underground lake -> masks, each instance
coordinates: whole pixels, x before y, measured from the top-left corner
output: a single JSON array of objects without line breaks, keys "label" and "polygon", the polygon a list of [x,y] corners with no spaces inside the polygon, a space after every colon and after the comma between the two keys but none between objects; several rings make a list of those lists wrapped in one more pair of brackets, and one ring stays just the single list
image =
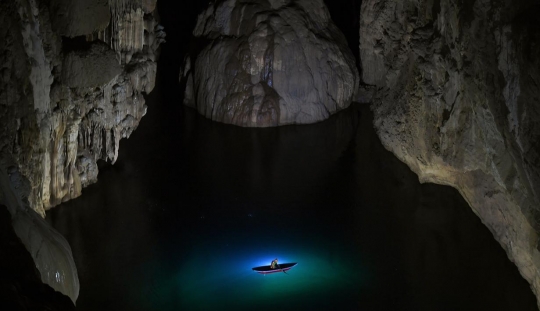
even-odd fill
[{"label": "underground lake", "polygon": [[[177,104],[177,89],[167,76],[167,50],[160,61],[156,89],[147,97],[148,113],[129,139],[121,141],[121,151],[116,164],[100,163],[99,182],[84,189],[83,196],[48,211],[47,221],[67,238],[72,248],[81,284],[77,310],[457,310],[536,310],[536,300],[528,285],[501,247],[456,190],[450,187],[419,183],[416,175],[382,146],[372,126],[372,115],[368,106],[357,104],[323,122],[309,125],[251,129],[213,122]],[[270,264],[277,257],[280,263],[297,262],[297,266],[287,272],[264,276],[251,271],[253,267]]]},{"label": "underground lake", "polygon": [[[271,128],[246,128],[210,121],[182,103],[184,94],[178,80],[184,54],[198,47],[188,44],[198,15],[206,4],[202,1],[160,1],[157,5],[167,36],[157,66],[156,87],[145,98],[149,110],[129,139],[120,140],[119,155],[114,165],[100,160],[98,182],[83,189],[81,197],[63,203],[47,212],[46,221],[68,239],[78,271],[81,292],[75,306],[79,310],[187,311],[196,310],[491,310],[537,310],[537,301],[529,285],[493,235],[458,192],[451,187],[420,183],[417,175],[382,145],[373,124],[374,116],[368,104],[355,103],[324,121],[308,125],[289,125]],[[333,5],[326,0],[337,25],[344,29],[357,59],[360,55],[358,38],[360,1],[354,1],[356,13],[351,14],[342,1]],[[299,263],[289,271],[264,276],[253,271],[253,267],[268,265],[276,257],[280,263]]]}]

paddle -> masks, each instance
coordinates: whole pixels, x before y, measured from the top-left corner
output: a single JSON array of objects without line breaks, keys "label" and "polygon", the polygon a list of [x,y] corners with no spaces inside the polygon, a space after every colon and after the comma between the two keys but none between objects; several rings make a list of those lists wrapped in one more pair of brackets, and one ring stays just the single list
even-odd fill
[{"label": "paddle", "polygon": [[[285,270],[282,270],[282,272],[288,275]],[[281,269],[280,265],[279,264],[275,264],[280,268]]]}]

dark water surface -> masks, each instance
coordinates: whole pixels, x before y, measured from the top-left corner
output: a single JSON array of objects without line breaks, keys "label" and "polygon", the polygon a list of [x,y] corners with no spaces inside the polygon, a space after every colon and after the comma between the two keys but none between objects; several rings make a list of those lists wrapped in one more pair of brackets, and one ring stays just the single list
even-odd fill
[{"label": "dark water surface", "polygon": [[[499,245],[455,190],[448,187],[419,183],[415,174],[382,147],[372,127],[372,116],[366,106],[355,106],[319,124],[265,129],[248,129],[215,123],[198,116],[193,110],[180,107],[172,84],[159,75],[157,88],[148,98],[149,112],[131,138],[121,142],[120,156],[116,165],[101,164],[98,183],[85,189],[81,198],[65,203],[49,212],[48,219],[70,242],[79,271],[81,290],[77,306],[79,310],[480,310],[536,310],[536,301],[529,287]],[[252,267],[267,264],[277,256],[281,262],[299,262],[298,266],[284,274],[262,276],[251,271]]]},{"label": "dark water surface", "polygon": [[[249,129],[214,123],[181,106],[182,97],[177,82],[179,64],[196,14],[204,2],[188,1],[192,5],[173,9],[160,0],[158,7],[169,36],[158,66],[157,88],[147,97],[148,113],[130,139],[121,141],[119,160],[114,166],[101,162],[98,183],[83,190],[83,196],[50,211],[47,218],[70,242],[79,272],[81,290],[77,305],[78,310],[454,310],[537,310],[535,296],[501,247],[454,189],[430,184],[420,185],[417,176],[382,147],[372,127],[372,116],[367,107],[356,105],[324,122],[312,125],[262,129]],[[250,271],[252,267],[269,264],[276,256],[282,262],[299,262],[289,273],[263,276]]]}]

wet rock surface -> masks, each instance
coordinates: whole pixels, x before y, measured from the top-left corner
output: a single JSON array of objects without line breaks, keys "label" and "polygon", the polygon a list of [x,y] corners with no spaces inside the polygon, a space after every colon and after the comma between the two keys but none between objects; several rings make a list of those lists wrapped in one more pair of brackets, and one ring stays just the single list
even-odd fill
[{"label": "wet rock surface", "polygon": [[229,1],[213,2],[199,17],[194,34],[203,49],[188,58],[179,77],[186,85],[184,104],[197,108],[202,115],[216,121],[249,127],[260,127],[312,123],[326,119],[331,115],[349,106],[350,102],[355,99],[359,81],[359,77],[354,58],[343,35],[332,22],[323,1],[277,1],[260,0],[256,1]]},{"label": "wet rock surface", "polygon": [[540,191],[540,112],[539,97],[540,61],[534,55],[540,54],[540,22],[534,13],[540,9],[535,1],[499,2],[486,0],[465,2],[449,0],[432,1],[414,0],[403,1],[383,0],[365,0],[362,4],[360,35],[360,49],[363,71],[363,82],[376,88],[372,106],[375,126],[384,146],[416,172],[422,182],[433,182],[456,187],[506,251],[538,297],[540,293],[540,254],[538,250]]}]

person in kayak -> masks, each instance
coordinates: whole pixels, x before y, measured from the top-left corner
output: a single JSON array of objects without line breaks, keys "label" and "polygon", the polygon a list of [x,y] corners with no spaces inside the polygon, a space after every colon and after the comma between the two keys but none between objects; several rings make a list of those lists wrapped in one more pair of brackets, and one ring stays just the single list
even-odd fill
[{"label": "person in kayak", "polygon": [[270,268],[271,266],[271,269],[276,269],[278,266],[278,260],[277,258],[275,259],[271,262]]}]

